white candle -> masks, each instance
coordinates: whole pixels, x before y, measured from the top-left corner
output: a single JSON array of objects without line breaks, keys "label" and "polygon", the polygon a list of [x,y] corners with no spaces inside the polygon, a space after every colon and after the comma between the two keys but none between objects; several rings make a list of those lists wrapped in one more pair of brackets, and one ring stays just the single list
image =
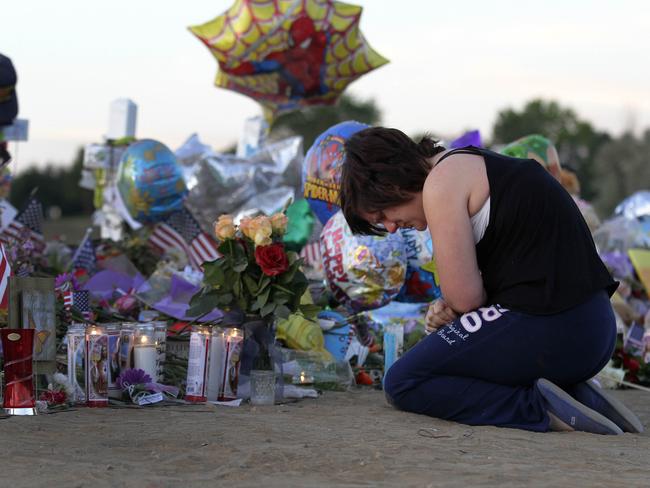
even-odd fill
[{"label": "white candle", "polygon": [[211,353],[210,351],[207,393],[207,399],[210,401],[215,401],[218,399],[223,380],[223,372],[226,350],[226,342],[223,330],[216,330],[212,332]]},{"label": "white candle", "polygon": [[140,336],[137,342],[134,346],[134,369],[143,369],[145,373],[151,377],[151,381],[154,382],[157,380],[157,357],[158,355],[155,344],[150,342],[147,336]]},{"label": "white candle", "polygon": [[190,348],[189,352],[185,399],[190,402],[200,403],[207,401],[207,385],[209,369],[209,360],[211,344],[211,336],[208,328],[201,326],[195,326],[190,336]]}]

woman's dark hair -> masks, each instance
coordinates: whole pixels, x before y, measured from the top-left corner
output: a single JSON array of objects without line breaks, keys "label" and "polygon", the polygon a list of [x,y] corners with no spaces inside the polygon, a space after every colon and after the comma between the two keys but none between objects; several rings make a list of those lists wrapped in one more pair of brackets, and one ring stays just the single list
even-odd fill
[{"label": "woman's dark hair", "polygon": [[360,213],[373,213],[410,201],[414,194],[421,191],[431,168],[429,158],[445,149],[438,142],[425,135],[418,144],[402,132],[396,129],[380,127],[372,127],[358,132],[349,137],[345,143],[345,158],[341,171],[340,204],[347,222],[354,234],[384,235],[385,230],[363,219]]}]

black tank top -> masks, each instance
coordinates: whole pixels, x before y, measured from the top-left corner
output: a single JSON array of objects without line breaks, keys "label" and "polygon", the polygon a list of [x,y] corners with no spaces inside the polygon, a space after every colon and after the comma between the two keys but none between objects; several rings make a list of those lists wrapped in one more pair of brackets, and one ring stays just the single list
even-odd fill
[{"label": "black tank top", "polygon": [[437,162],[455,153],[468,153],[482,156],[485,161],[490,190],[490,210],[489,223],[482,238],[476,246],[477,261],[488,297],[488,302],[530,314],[551,314],[566,310],[582,303],[597,291],[605,289],[611,297],[618,285],[612,278],[597,253],[590,231],[573,199],[555,178],[534,160],[512,158],[484,149],[471,146],[448,152]]}]

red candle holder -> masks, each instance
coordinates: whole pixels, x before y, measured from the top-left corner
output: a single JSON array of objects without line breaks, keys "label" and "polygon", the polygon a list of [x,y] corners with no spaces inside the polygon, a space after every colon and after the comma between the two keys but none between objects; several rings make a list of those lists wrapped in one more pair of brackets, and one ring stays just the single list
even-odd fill
[{"label": "red candle holder", "polygon": [[0,329],[4,355],[5,385],[3,407],[6,413],[12,415],[36,415],[33,382],[33,357],[34,335],[35,329]]}]

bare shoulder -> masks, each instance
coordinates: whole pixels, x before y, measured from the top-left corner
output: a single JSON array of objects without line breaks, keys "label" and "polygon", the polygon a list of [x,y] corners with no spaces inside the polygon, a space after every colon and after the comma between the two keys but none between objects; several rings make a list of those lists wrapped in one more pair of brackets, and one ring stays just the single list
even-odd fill
[{"label": "bare shoulder", "polygon": [[434,161],[434,166],[430,172],[425,182],[423,189],[423,196],[428,199],[446,198],[452,193],[457,195],[462,194],[468,195],[472,189],[476,186],[477,181],[485,178],[485,164],[482,156],[474,154],[456,153],[446,157],[439,165],[437,162],[440,158]]}]

